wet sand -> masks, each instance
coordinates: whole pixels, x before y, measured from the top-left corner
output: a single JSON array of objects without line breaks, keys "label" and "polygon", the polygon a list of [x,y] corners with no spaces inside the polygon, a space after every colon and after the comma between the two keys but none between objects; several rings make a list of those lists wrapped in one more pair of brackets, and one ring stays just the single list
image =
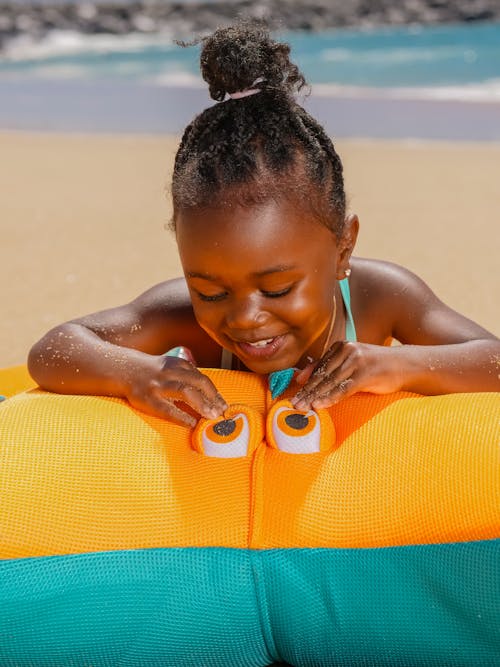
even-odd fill
[{"label": "wet sand", "polygon": [[[3,187],[0,202],[0,276],[2,287],[2,315],[0,327],[0,367],[23,362],[32,343],[53,325],[70,318],[126,302],[153,284],[181,273],[173,237],[165,228],[171,213],[166,185],[169,180],[178,137],[163,135],[48,134],[24,132],[0,132],[0,181]],[[500,335],[498,250],[500,246],[499,193],[500,143],[458,143],[343,139],[336,144],[343,158],[351,210],[360,214],[361,230],[357,251],[359,255],[383,258],[405,265],[425,279],[445,302]]]}]

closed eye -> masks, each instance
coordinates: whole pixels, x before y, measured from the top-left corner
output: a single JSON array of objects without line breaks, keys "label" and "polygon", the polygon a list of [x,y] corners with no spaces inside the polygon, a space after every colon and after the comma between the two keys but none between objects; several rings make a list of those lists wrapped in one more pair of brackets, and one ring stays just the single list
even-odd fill
[{"label": "closed eye", "polygon": [[207,295],[200,292],[196,292],[198,297],[203,301],[210,302],[215,302],[220,301],[226,297],[228,292],[224,292],[213,295]]},{"label": "closed eye", "polygon": [[[197,296],[203,301],[208,302],[217,302],[223,300],[228,294],[227,292],[223,292],[213,295],[208,295],[198,291],[196,291]],[[291,286],[281,290],[275,291],[260,290],[264,297],[269,298],[277,298],[285,296],[291,292],[292,288]]]},{"label": "closed eye", "polygon": [[262,290],[262,293],[265,297],[270,298],[278,298],[284,296],[285,296],[291,292],[292,287],[288,287],[284,289],[277,291],[266,291]]}]

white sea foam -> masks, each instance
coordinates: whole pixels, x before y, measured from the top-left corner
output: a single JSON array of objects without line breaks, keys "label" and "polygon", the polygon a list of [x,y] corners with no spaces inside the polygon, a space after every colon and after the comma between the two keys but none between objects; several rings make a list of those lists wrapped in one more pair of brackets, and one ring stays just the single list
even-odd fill
[{"label": "white sea foam", "polygon": [[325,97],[350,97],[358,99],[364,98],[368,99],[381,98],[390,99],[460,101],[467,102],[500,103],[500,79],[492,79],[484,82],[471,84],[463,84],[459,86],[384,87],[350,86],[331,84],[316,84],[311,87],[314,95]]},{"label": "white sea foam", "polygon": [[[325,44],[326,37],[300,36],[300,51],[304,60],[303,69],[311,82],[313,95],[331,97],[340,96],[362,99],[446,100],[498,104],[500,100],[500,67],[493,67],[498,60],[496,43],[479,35],[472,41],[421,44],[418,48],[399,43],[389,47],[384,40],[375,41],[373,31],[366,42],[356,37],[354,45],[348,34],[349,43],[340,43],[330,40]],[[178,49],[173,40],[174,36],[167,32],[160,34],[131,33],[126,35],[84,34],[74,31],[54,30],[39,42],[25,35],[8,43],[0,59],[0,79],[54,79],[127,81],[163,87],[206,88],[199,74],[197,49]],[[464,83],[454,83],[462,76]]]},{"label": "white sea foam", "polygon": [[200,76],[186,71],[179,70],[177,71],[167,71],[148,77],[146,77],[145,82],[149,84],[163,87],[176,86],[174,87],[199,88],[206,88],[206,84],[202,81]]},{"label": "white sea foam", "polygon": [[446,45],[448,46],[437,46],[426,48],[389,48],[369,49],[364,51],[342,48],[330,48],[322,50],[319,55],[320,59],[327,62],[348,62],[352,64],[385,65],[389,66],[416,63],[435,63],[439,61],[456,59],[467,63],[474,62],[477,58],[477,54],[473,49]]},{"label": "white sea foam", "polygon": [[2,54],[3,59],[7,61],[17,61],[54,59],[61,56],[82,54],[117,53],[139,53],[149,47],[159,46],[166,51],[176,49],[171,33],[164,32],[160,34],[146,35],[139,33],[130,33],[126,35],[94,34],[89,35],[69,30],[53,30],[40,40],[35,40],[27,35],[20,36],[7,43]]}]

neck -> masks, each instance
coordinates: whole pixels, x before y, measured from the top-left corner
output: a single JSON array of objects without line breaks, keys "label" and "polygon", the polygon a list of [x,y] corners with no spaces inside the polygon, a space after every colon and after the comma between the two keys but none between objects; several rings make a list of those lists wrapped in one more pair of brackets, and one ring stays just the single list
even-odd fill
[{"label": "neck", "polygon": [[320,357],[321,358],[323,357],[329,348],[332,342],[333,333],[336,320],[337,308],[336,296],[334,291],[333,300],[333,304],[330,323],[325,341]]},{"label": "neck", "polygon": [[316,342],[308,354],[301,358],[298,364],[300,368],[311,363],[319,361],[325,354],[335,338],[335,334],[336,324],[338,324],[337,309],[337,301],[335,292],[334,291],[330,320],[325,329],[327,333],[320,352],[317,351],[320,345],[319,341]]}]

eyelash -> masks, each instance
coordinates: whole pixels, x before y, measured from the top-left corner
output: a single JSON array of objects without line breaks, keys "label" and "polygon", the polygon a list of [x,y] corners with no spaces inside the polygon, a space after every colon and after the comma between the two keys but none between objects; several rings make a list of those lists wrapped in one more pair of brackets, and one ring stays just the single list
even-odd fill
[{"label": "eyelash", "polygon": [[[199,292],[198,291],[198,295],[201,300],[207,302],[216,302],[220,301],[227,296],[226,292],[214,295],[206,295]],[[275,292],[270,292],[262,291],[263,295],[268,298],[278,298],[286,295],[291,292],[292,287],[288,287],[283,290]]]},{"label": "eyelash", "polygon": [[225,297],[227,293],[222,293],[214,295],[206,295],[199,292],[198,291],[198,296],[202,301],[211,302],[216,302],[221,300]]},{"label": "eyelash", "polygon": [[262,291],[262,293],[265,297],[270,298],[278,298],[284,296],[286,296],[290,292],[292,288],[288,287],[280,291],[274,292],[270,292]]}]

